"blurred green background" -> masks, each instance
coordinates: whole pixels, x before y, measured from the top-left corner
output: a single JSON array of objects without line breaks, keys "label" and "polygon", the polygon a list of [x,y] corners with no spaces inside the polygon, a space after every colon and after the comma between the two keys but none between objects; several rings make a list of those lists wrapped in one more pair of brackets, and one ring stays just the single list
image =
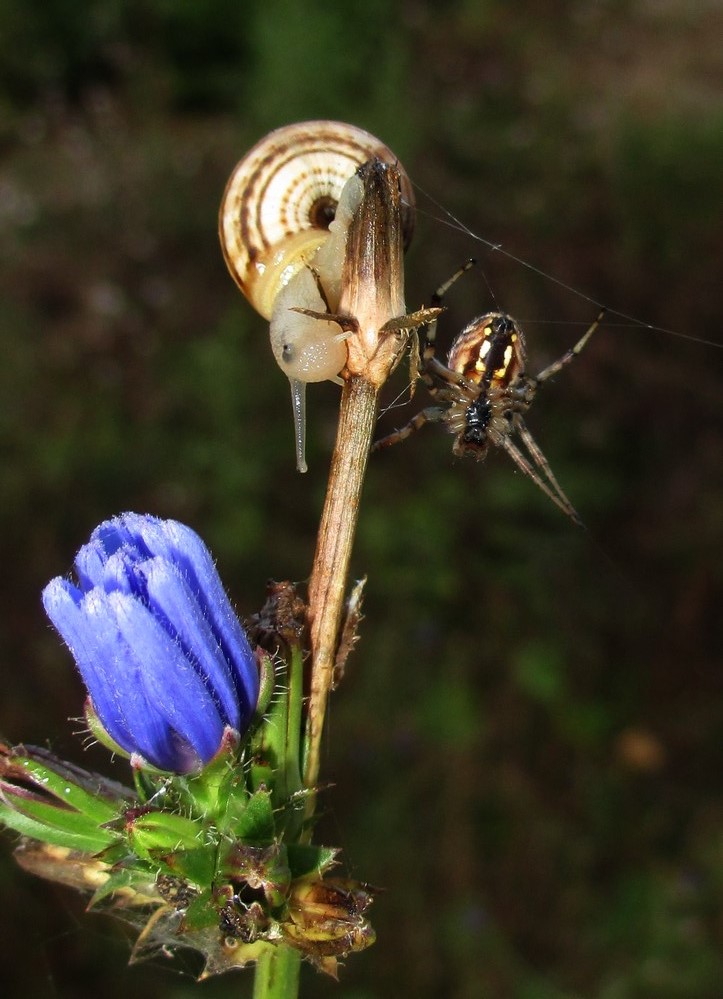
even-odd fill
[{"label": "blurred green background", "polygon": [[[103,518],[128,508],[183,519],[208,540],[241,614],[260,607],[267,577],[303,580],[309,572],[339,393],[330,383],[310,388],[309,475],[294,474],[288,385],[271,358],[264,322],[249,309],[225,271],[215,234],[218,202],[235,160],[271,128],[295,120],[330,116],[365,126],[394,148],[418,184],[475,232],[617,310],[695,338],[691,342],[612,317],[575,364],[541,392],[528,422],[589,530],[577,529],[500,453],[481,466],[452,460],[450,437],[434,427],[371,462],[353,569],[370,575],[362,640],[332,704],[323,775],[333,782],[318,836],[343,848],[349,873],[384,888],[374,908],[378,945],[349,961],[339,986],[304,968],[304,996],[556,999],[718,999],[723,993],[723,670],[721,666],[723,357],[719,324],[721,167],[720,6],[714,2],[421,0],[318,3],[156,0],[0,0],[0,386],[3,693],[0,726],[8,740],[42,743],[91,768],[109,769],[104,754],[81,749],[81,683],[41,614],[39,592]],[[127,968],[129,941],[105,916],[84,916],[80,899],[15,870],[7,835],[0,858],[1,993],[8,998],[250,996],[250,974],[193,985],[186,960]],[[417,236],[408,257],[407,301],[415,309],[470,254],[482,265],[455,287],[439,331],[442,346],[473,316],[498,304],[523,322],[534,372],[565,351],[595,316],[594,305],[461,233],[421,191]],[[421,406],[421,389],[412,407],[384,418],[385,433]]]}]

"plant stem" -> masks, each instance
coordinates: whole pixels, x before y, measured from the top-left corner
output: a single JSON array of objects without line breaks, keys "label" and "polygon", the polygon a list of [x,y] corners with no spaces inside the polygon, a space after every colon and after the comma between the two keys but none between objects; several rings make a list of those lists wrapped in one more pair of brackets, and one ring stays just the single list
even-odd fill
[{"label": "plant stem", "polygon": [[253,999],[294,999],[298,994],[301,959],[301,953],[282,944],[267,946],[256,962],[254,981]]},{"label": "plant stem", "polygon": [[320,763],[320,746],[327,701],[332,682],[352,546],[358,518],[360,497],[374,428],[379,390],[396,364],[414,324],[404,315],[401,180],[398,168],[373,158],[356,171],[363,186],[361,200],[351,219],[347,234],[337,317],[349,334],[339,422],[309,588],[308,617],[312,658],[311,687],[308,706],[304,768],[304,783],[309,795],[305,812],[307,820],[313,818]]},{"label": "plant stem", "polygon": [[[327,700],[331,685],[351,552],[357,523],[360,498],[375,421],[378,389],[359,375],[347,380],[343,387],[339,421],[309,589],[309,617],[312,658],[311,692],[307,724],[307,741],[304,768],[304,785],[313,792],[318,779],[320,760],[320,744]],[[311,792],[307,807],[307,817],[313,814],[315,801]]]}]

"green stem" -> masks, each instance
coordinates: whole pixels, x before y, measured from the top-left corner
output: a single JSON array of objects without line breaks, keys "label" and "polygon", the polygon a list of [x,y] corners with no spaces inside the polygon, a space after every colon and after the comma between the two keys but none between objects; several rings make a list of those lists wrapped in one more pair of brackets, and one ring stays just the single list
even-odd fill
[{"label": "green stem", "polygon": [[301,953],[282,944],[268,946],[256,962],[254,982],[253,999],[294,999],[298,996],[301,958]]},{"label": "green stem", "polygon": [[289,796],[302,788],[301,774],[301,760],[303,705],[303,652],[301,646],[297,644],[291,647],[288,668],[288,696],[286,753],[287,783],[286,791]]},{"label": "green stem", "polygon": [[[287,802],[302,789],[302,765],[301,761],[303,734],[303,690],[304,676],[303,651],[300,645],[295,644],[290,647],[288,664],[287,690],[286,734],[284,759],[285,783],[284,794]],[[288,814],[285,838],[288,842],[297,842],[301,834],[305,812],[303,808],[291,809]]]}]

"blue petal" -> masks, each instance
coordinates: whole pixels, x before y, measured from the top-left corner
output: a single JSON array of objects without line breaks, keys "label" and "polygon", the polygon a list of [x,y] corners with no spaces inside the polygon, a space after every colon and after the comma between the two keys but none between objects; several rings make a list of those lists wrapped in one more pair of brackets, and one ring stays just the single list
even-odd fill
[{"label": "blue petal", "polygon": [[160,518],[149,515],[144,515],[128,512],[104,522],[96,528],[91,536],[91,543],[95,542],[104,550],[108,558],[118,550],[125,547],[135,548],[140,554],[148,557],[154,553],[152,547],[148,546],[146,539],[147,532],[152,530],[155,525],[164,523]]},{"label": "blue petal", "polygon": [[72,652],[91,698],[94,709],[106,731],[127,753],[137,753],[161,769],[176,770],[179,759],[178,740],[147,697],[140,676],[140,667],[120,633],[106,595],[96,588],[78,604],[74,598],[74,587],[61,579],[55,579],[47,586],[43,594],[43,601],[48,615]]},{"label": "blue petal", "polygon": [[114,551],[105,564],[101,584],[103,589],[108,593],[118,591],[134,595],[147,604],[148,600],[147,589],[143,575],[140,571],[144,563],[148,561],[147,557],[128,547]]},{"label": "blue petal", "polygon": [[217,635],[225,658],[230,665],[243,703],[250,705],[249,718],[258,700],[259,680],[257,668],[249,669],[249,662],[253,662],[254,656],[245,632],[236,615],[226,594],[210,553],[200,537],[191,529],[177,521],[126,515],[134,518],[133,529],[142,530],[142,543],[156,555],[165,556],[177,565],[194,592],[203,613]]},{"label": "blue petal", "polygon": [[82,587],[87,590],[95,586],[104,586],[104,576],[106,565],[114,554],[124,549],[140,549],[140,554],[146,558],[150,554],[146,548],[138,530],[144,522],[156,521],[158,518],[133,514],[124,515],[105,521],[95,528],[88,543],[82,546],[75,559],[75,569]]},{"label": "blue petal", "polygon": [[166,723],[163,714],[158,712],[156,702],[150,697],[142,681],[143,663],[138,659],[136,646],[127,641],[118,624],[116,610],[107,595],[97,588],[86,596],[82,606],[87,632],[92,636],[105,638],[100,654],[105,653],[105,680],[103,685],[97,684],[97,693],[89,686],[95,709],[110,735],[115,738],[113,729],[120,718],[128,732],[128,743],[119,742],[127,751],[139,753],[150,762],[163,769],[176,769],[173,762],[177,756],[175,736]]},{"label": "blue petal", "polygon": [[125,546],[135,547],[147,556],[151,554],[143,539],[143,532],[147,524],[161,523],[160,518],[132,513],[125,513],[104,522],[96,528],[91,536],[91,542],[95,541],[106,553],[109,558],[114,552]]},{"label": "blue petal", "polygon": [[[146,562],[141,568],[147,584],[149,605],[155,616],[162,615],[164,625],[171,629],[190,661],[195,663],[208,688],[213,694],[225,722],[235,729],[240,730],[241,717],[248,715],[248,705],[244,704],[240,711],[238,694],[231,671],[221,649],[217,638],[203,615],[191,589],[177,567],[163,558],[155,558]],[[247,668],[256,670],[255,662],[251,659]]]},{"label": "blue petal", "polygon": [[100,524],[94,531],[88,544],[82,546],[77,555],[74,563],[76,572],[82,587],[87,590],[95,586],[110,590],[117,587],[123,589],[127,588],[121,580],[122,568],[126,568],[125,579],[130,582],[134,564],[150,556],[144,544],[140,551],[136,540],[127,530],[121,529],[122,517]]},{"label": "blue petal", "polygon": [[83,545],[77,554],[74,563],[75,571],[82,589],[87,592],[95,586],[101,586],[105,563],[107,559],[104,549],[97,542],[91,541],[90,543]]},{"label": "blue petal", "polygon": [[94,614],[89,622],[87,610],[87,601],[79,599],[79,591],[64,579],[56,578],[47,585],[42,594],[43,604],[50,619],[72,653],[93,703],[96,712],[111,737],[130,753],[135,749],[122,705],[124,701],[118,696],[119,662],[121,658],[117,630],[107,614]]},{"label": "blue petal", "polygon": [[153,709],[181,738],[192,746],[204,762],[210,761],[220,746],[224,726],[224,722],[212,697],[201,678],[185,656],[182,650],[147,608],[134,598],[115,591],[107,598],[114,612],[120,632],[133,649],[135,658],[143,665],[139,672],[139,680]]}]

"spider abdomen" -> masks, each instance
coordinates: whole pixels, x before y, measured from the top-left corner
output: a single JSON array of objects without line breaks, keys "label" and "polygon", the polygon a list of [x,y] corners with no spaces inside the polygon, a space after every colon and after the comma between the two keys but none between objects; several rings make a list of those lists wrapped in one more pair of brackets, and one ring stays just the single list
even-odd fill
[{"label": "spider abdomen", "polygon": [[524,337],[516,321],[505,312],[489,312],[473,320],[453,342],[448,355],[448,367],[475,385],[505,387],[516,380],[524,369],[525,355]]}]

